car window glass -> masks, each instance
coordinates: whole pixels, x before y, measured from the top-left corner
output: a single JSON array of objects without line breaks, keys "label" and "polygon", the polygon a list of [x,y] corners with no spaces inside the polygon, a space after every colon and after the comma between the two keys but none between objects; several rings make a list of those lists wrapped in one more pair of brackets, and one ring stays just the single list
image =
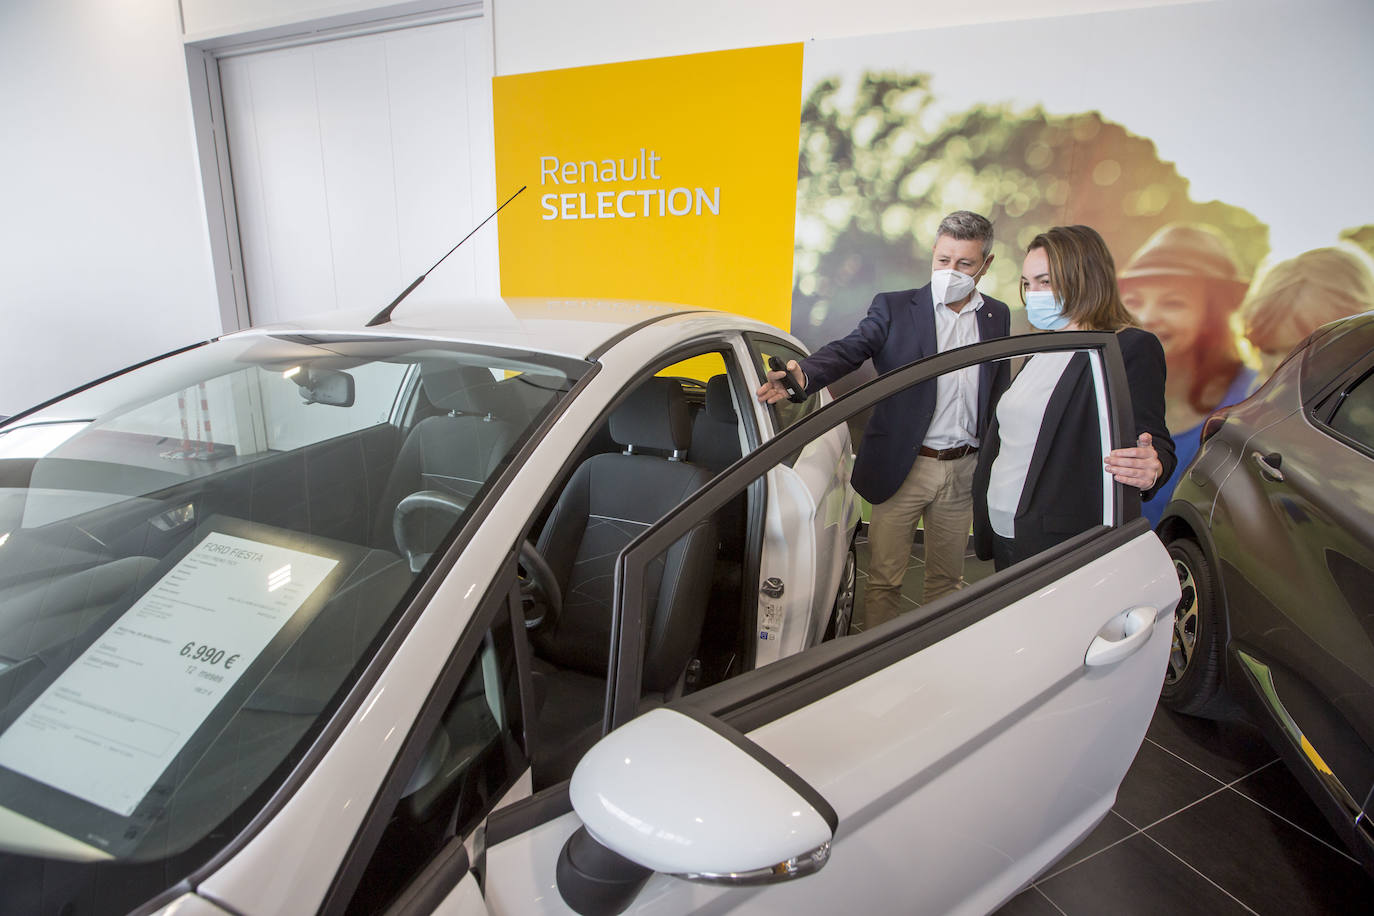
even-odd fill
[{"label": "car window glass", "polygon": [[[455,539],[534,429],[567,395],[588,364],[521,351],[397,339],[311,339],[242,335],[169,357],[58,402],[0,433],[0,809],[0,857],[22,850],[29,859],[177,861],[180,874],[212,855],[269,800],[360,675],[445,545]],[[418,378],[413,424],[404,429],[387,420],[403,378]]]},{"label": "car window glass", "polygon": [[[751,336],[750,343],[759,360],[760,372],[765,373],[771,369],[770,359],[777,358],[784,366],[790,361],[795,360],[800,361],[805,355],[797,349],[774,339]],[[819,398],[811,397],[800,403],[785,399],[777,402],[771,406],[777,430],[785,429],[812,412],[819,406]]]},{"label": "car window glass", "polygon": [[[624,546],[743,454],[744,431],[736,401],[743,382],[730,351],[699,354],[634,382],[594,435],[539,515],[530,539],[558,586],[562,607],[529,610],[537,705],[532,726],[538,735],[533,781],[538,789],[568,777],[580,756],[602,733],[608,677],[615,561]],[[740,668],[739,658],[733,658],[745,589],[743,571],[747,563],[748,494],[741,496],[667,551],[649,573],[655,593],[654,612],[674,637],[646,654],[646,691],[661,699],[701,676],[702,659],[695,649],[703,631],[720,636],[710,663]]]},{"label": "car window glass", "polygon": [[[933,569],[924,552],[931,541],[931,515],[907,525],[905,539],[883,528],[877,537],[887,537],[874,566],[874,528],[893,521],[881,513],[858,531],[859,502],[842,484],[850,472],[851,450],[847,420],[838,415],[828,428],[815,431],[800,448],[758,472],[755,481],[767,481],[768,517],[757,546],[763,557],[756,579],[742,586],[744,605],[713,601],[706,627],[693,630],[656,629],[656,620],[647,621],[648,639],[676,639],[690,647],[692,676],[683,682],[678,694],[708,688],[740,673],[807,650],[826,641],[904,615],[937,615],[958,603],[957,597],[926,596],[923,585]],[[967,494],[962,504],[938,513],[939,536],[955,547],[942,557],[954,591],[995,575],[1014,577],[1013,562],[1033,563],[1035,554],[1114,520],[1117,496],[1102,463],[1108,441],[1103,374],[1098,360],[1086,352],[1066,351],[1036,355],[1028,361],[1016,387],[1005,394],[997,431],[981,443],[989,454],[976,451],[910,461],[913,501],[923,485],[932,491],[953,487]],[[900,393],[875,406],[867,423],[877,427],[869,442],[898,437],[910,420]],[[995,527],[1018,543],[1021,551],[1002,574],[994,568]],[[662,553],[646,563],[645,613],[654,613],[653,572],[665,561]],[[887,581],[887,595],[872,612],[867,599],[880,576]],[[959,384],[958,371],[926,380],[925,385]],[[727,558],[716,556],[713,567],[719,575]],[[976,365],[960,372],[971,372],[973,385],[981,371]],[[648,691],[626,701],[642,702]]]},{"label": "car window glass", "polygon": [[1320,337],[1307,351],[1301,368],[1301,382],[1302,394],[1305,401],[1315,396],[1374,348],[1374,324],[1367,322],[1352,322],[1324,334],[1318,331]]},{"label": "car window glass", "polygon": [[365,915],[382,911],[424,868],[451,838],[467,836],[526,767],[527,759],[519,743],[522,732],[520,699],[512,630],[508,615],[487,634],[476,657],[469,662],[432,730],[416,739],[423,751],[410,771],[374,853],[362,875],[347,912]]},{"label": "car window glass", "polygon": [[1332,415],[1329,424],[1331,428],[1343,434],[1368,449],[1374,450],[1374,382],[1371,375],[1367,374],[1349,390],[1341,400]]}]

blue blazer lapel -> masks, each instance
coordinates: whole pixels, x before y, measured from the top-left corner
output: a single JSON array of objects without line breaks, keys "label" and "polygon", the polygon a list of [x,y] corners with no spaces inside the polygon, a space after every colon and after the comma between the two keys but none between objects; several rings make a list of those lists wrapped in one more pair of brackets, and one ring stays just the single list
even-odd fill
[{"label": "blue blazer lapel", "polygon": [[916,344],[917,356],[912,361],[929,357],[938,354],[938,338],[936,329],[930,285],[927,284],[914,292],[911,298],[911,314],[916,333]]},{"label": "blue blazer lapel", "polygon": [[[977,416],[980,422],[984,418],[989,417],[989,404],[997,366],[995,362],[988,361],[981,364],[979,368],[978,405]],[[977,312],[976,325],[980,342],[1006,336],[1006,331],[998,328],[996,317],[985,302]]]}]

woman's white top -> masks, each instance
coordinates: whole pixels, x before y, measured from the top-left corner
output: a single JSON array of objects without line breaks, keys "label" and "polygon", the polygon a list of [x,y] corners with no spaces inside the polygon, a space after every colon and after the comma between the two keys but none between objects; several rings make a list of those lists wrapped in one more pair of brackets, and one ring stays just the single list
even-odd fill
[{"label": "woman's white top", "polygon": [[1030,464],[1041,429],[1049,400],[1074,352],[1039,353],[1031,357],[1000,399],[996,412],[1000,442],[999,451],[991,469],[987,497],[989,521],[994,532],[1004,538],[1014,538],[1014,520],[1024,488]]}]

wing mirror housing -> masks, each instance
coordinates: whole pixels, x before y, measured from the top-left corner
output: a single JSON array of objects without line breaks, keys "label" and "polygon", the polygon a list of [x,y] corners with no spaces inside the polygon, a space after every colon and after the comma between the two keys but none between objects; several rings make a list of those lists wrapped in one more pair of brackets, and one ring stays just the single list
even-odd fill
[{"label": "wing mirror housing", "polygon": [[355,403],[355,381],[352,375],[343,370],[326,368],[306,368],[287,375],[297,384],[300,395],[305,403],[317,403],[329,406],[350,407]]},{"label": "wing mirror housing", "polygon": [[654,871],[709,884],[747,886],[787,881],[816,872],[827,862],[838,819],[834,810],[819,793],[786,766],[742,734],[712,717],[660,707],[640,716],[603,738],[580,760],[569,785],[572,804],[584,826],[567,841],[555,872],[560,893],[573,910],[585,916],[622,913]]}]

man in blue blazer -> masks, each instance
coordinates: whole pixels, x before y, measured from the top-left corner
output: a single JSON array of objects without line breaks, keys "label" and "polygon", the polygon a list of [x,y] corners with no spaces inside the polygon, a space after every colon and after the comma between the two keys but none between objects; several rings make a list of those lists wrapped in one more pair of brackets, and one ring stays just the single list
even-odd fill
[{"label": "man in blue blazer", "polygon": [[[877,404],[859,446],[852,482],[857,492],[873,505],[869,531],[870,555],[864,617],[869,628],[893,618],[901,611],[901,585],[910,560],[916,525],[924,519],[925,565],[923,604],[959,588],[972,513],[972,480],[978,444],[988,425],[995,396],[1010,382],[1007,364],[1003,361],[973,367],[916,385]],[[1009,334],[1010,314],[1006,304],[978,293],[975,286],[992,262],[993,226],[984,216],[959,210],[941,220],[933,253],[932,282],[918,289],[879,293],[856,329],[845,338],[826,344],[811,356],[786,367],[809,395],[871,361],[879,375],[934,354]],[[779,372],[773,372],[756,394],[768,404],[787,396]]]}]

